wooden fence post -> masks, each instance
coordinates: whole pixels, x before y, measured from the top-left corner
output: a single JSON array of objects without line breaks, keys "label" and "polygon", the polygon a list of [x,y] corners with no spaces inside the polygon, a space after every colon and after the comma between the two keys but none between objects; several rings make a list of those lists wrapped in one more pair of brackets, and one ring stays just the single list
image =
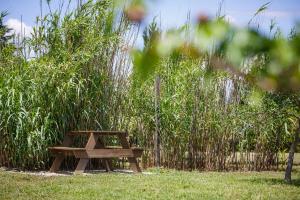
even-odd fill
[{"label": "wooden fence post", "polygon": [[160,145],[161,141],[160,134],[160,81],[161,83],[160,77],[161,76],[157,75],[155,81],[155,139],[154,143],[155,157],[155,165],[156,167],[160,167],[161,163],[160,164],[161,159],[160,150],[161,152]]}]

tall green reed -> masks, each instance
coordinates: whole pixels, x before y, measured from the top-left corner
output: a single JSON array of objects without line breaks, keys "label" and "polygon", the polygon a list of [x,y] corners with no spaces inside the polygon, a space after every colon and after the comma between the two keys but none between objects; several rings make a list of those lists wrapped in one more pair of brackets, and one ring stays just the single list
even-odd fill
[{"label": "tall green reed", "polygon": [[34,52],[35,58],[29,60],[24,58],[22,62],[8,68],[1,62],[1,70],[2,74],[0,85],[0,121],[1,126],[0,133],[1,165],[25,168],[43,168],[48,166],[50,158],[46,148],[57,143],[62,139],[65,132],[76,129],[91,129],[104,130],[125,129],[124,120],[123,110],[126,98],[124,90],[128,87],[127,78],[130,65],[126,48],[130,48],[132,41],[128,39],[136,34],[133,26],[122,15],[116,16],[113,1],[106,0],[104,1],[88,1],[74,10],[69,11],[65,16],[58,11],[53,11],[46,15],[38,18],[37,25],[34,29],[32,35],[27,44]]}]

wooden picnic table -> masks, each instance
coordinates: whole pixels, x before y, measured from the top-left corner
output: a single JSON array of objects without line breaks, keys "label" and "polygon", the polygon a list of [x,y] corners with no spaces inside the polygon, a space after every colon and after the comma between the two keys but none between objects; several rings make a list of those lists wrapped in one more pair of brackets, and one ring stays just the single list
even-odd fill
[{"label": "wooden picnic table", "polygon": [[[48,149],[55,155],[55,159],[50,169],[51,172],[57,172],[66,156],[75,156],[75,158],[79,158],[79,161],[75,170],[75,173],[83,173],[88,163],[91,158],[98,158],[103,159],[107,171],[111,171],[111,158],[125,157],[129,160],[130,168],[135,172],[141,172],[141,171],[136,158],[141,157],[143,150],[142,148],[134,147],[130,147],[129,143],[127,139],[127,132],[121,131],[71,131],[65,135],[63,142],[61,146],[51,147]],[[88,136],[88,140],[84,148],[71,147],[75,136],[84,135]],[[122,146],[121,147],[111,146],[105,146],[103,140],[103,136],[113,136],[118,137]]]}]

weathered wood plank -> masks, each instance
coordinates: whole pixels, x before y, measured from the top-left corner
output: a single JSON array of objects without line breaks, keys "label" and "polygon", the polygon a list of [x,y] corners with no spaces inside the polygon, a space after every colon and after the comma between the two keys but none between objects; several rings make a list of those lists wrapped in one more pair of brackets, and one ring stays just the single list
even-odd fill
[{"label": "weathered wood plank", "polygon": [[92,149],[94,150],[78,151],[74,151],[74,154],[76,158],[110,158],[127,157],[140,157],[142,153],[140,150],[136,151],[132,149]]},{"label": "weathered wood plank", "polygon": [[85,148],[81,148],[65,147],[49,147],[48,150],[53,154],[57,156],[62,155],[65,157],[68,156],[74,156],[74,152],[77,151],[85,152]]},{"label": "weathered wood plank", "polygon": [[[91,132],[87,143],[85,147],[85,151],[84,152],[80,151],[73,151],[75,158],[78,153],[85,154],[86,154],[87,151],[90,150],[94,149],[97,143],[99,136],[93,132]],[[84,157],[79,157],[80,159],[77,166],[75,170],[75,174],[83,173],[89,161],[88,157],[82,158]]]},{"label": "weathered wood plank", "polygon": [[94,149],[88,150],[84,148],[64,148],[60,149],[49,149],[51,152],[57,155],[69,156],[73,156],[73,155],[78,158],[84,158],[88,157],[93,158],[109,158],[128,157],[141,157],[143,150],[141,149],[114,149],[110,148],[100,149]]},{"label": "weathered wood plank", "polygon": [[[134,172],[141,172],[141,170],[138,163],[137,158],[138,157],[142,155],[142,151],[140,154],[135,154],[135,156],[131,157],[127,156],[130,166],[130,167],[133,171]],[[118,135],[119,138],[122,146],[124,150],[125,149],[130,149],[130,147],[129,143],[127,139],[124,135]],[[134,152],[140,152],[140,150],[136,151]]]},{"label": "weathered wood plank", "polygon": [[[69,147],[56,146],[54,147],[49,147],[48,150],[51,151],[55,152],[56,151],[74,151],[85,150],[86,148]],[[97,146],[94,148],[99,149],[123,149],[122,146],[105,146],[101,147]],[[130,149],[137,150],[143,150],[143,148],[139,147],[130,147]]]},{"label": "weathered wood plank", "polygon": [[130,168],[134,171],[133,172],[137,173],[141,172],[141,169],[140,168],[136,157],[128,157],[128,160],[130,164]]},{"label": "weathered wood plank", "polygon": [[56,172],[58,171],[60,167],[62,162],[63,162],[65,156],[63,155],[56,155],[56,156],[51,166],[50,171],[51,172]]},{"label": "weathered wood plank", "polygon": [[85,150],[85,148],[81,148],[69,147],[64,147],[59,146],[55,147],[49,147],[48,150],[52,152],[59,152],[68,151],[72,151]]},{"label": "weathered wood plank", "polygon": [[[54,160],[52,165],[50,169],[50,172],[54,172],[58,171],[63,161],[65,156],[63,155],[56,155],[55,160]],[[66,135],[65,134],[64,140],[62,144],[62,146],[71,146],[71,145],[73,142],[73,137]]]},{"label": "weathered wood plank", "polygon": [[[112,163],[112,159],[110,158],[103,158],[102,160],[104,164],[105,168],[107,172],[109,171],[113,171]],[[102,139],[103,136],[100,136],[95,147],[95,149],[103,149],[108,147],[106,147],[104,141]],[[108,149],[112,149],[110,148],[108,148]],[[117,148],[119,147],[114,147]]]},{"label": "weathered wood plank", "polygon": [[85,158],[81,158],[78,163],[77,165],[74,173],[76,174],[80,174],[84,172],[87,165],[90,160],[91,159]]}]

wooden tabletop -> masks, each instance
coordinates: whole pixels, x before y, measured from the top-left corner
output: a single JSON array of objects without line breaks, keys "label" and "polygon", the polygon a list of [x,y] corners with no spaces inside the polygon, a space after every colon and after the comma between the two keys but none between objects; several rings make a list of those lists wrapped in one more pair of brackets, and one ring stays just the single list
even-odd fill
[{"label": "wooden tabletop", "polygon": [[89,131],[85,131],[79,130],[77,131],[72,131],[67,134],[70,135],[86,135],[92,133],[99,135],[123,135],[127,136],[127,132],[125,131],[91,131],[93,130]]}]

